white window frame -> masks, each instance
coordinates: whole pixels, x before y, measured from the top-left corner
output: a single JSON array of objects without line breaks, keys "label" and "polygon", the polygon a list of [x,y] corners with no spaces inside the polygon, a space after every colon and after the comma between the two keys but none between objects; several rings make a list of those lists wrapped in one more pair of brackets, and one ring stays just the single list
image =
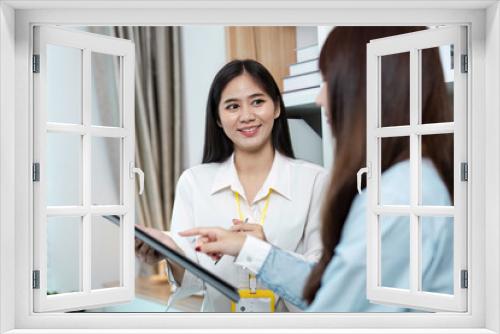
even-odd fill
[{"label": "white window frame", "polygon": [[[10,0],[0,2],[0,184],[0,302],[0,333],[48,333],[42,328],[52,328],[51,332],[78,333],[107,333],[130,327],[129,333],[153,332],[142,328],[163,328],[165,332],[174,332],[174,328],[191,328],[191,332],[219,333],[244,332],[338,333],[343,332],[378,333],[396,332],[419,333],[500,333],[500,261],[500,230],[497,223],[500,219],[499,135],[500,83],[500,11],[498,1],[427,1],[423,0],[389,1],[357,1],[323,0],[294,2],[275,0],[231,1],[122,1],[32,1]],[[172,25],[195,24],[262,25],[359,25],[374,24],[409,25],[468,24],[471,30],[471,89],[469,93],[468,144],[470,172],[468,214],[470,237],[468,241],[468,256],[470,265],[468,309],[467,313],[407,314],[238,314],[36,314],[32,312],[31,270],[33,205],[31,176],[32,136],[30,54],[31,26],[35,24],[114,25]]]},{"label": "white window frame", "polygon": [[[135,148],[134,97],[134,82],[135,48],[132,41],[79,31],[73,31],[51,26],[36,26],[34,34],[34,53],[40,56],[39,74],[33,75],[34,93],[34,160],[40,167],[40,180],[33,184],[34,202],[34,246],[33,269],[39,271],[39,288],[34,290],[34,308],[35,312],[54,311],[69,311],[131,301],[134,297],[134,263],[133,242],[135,207],[134,153]],[[81,50],[82,77],[81,75],[82,119],[81,124],[67,124],[48,121],[47,98],[47,48],[49,44]],[[82,135],[81,151],[82,155],[82,204],[73,206],[47,206],[46,196],[47,192],[46,159],[47,133],[72,134]],[[69,217],[81,217],[80,244],[80,259],[74,259],[80,263],[79,276],[81,291],[77,292],[47,295],[47,233],[48,217]],[[91,78],[92,74],[91,61],[92,52],[116,56],[120,59],[119,109],[121,122],[118,127],[99,126],[93,125],[91,118]],[[121,217],[120,225],[117,230],[120,250],[119,267],[120,286],[104,289],[91,289],[92,265],[91,251],[92,243],[92,215],[117,215]],[[120,203],[113,205],[92,205],[92,181],[91,154],[92,138],[111,138],[120,139],[120,160],[118,164],[120,171]]]},{"label": "white window frame", "polygon": [[[467,182],[461,179],[461,163],[467,163],[467,138],[466,128],[468,71],[463,74],[461,65],[454,67],[453,121],[444,123],[421,124],[422,115],[421,88],[422,69],[421,50],[454,44],[454,63],[461,64],[461,55],[467,55],[467,26],[453,26],[431,28],[427,30],[372,40],[367,46],[367,165],[369,170],[367,176],[367,196],[368,200],[367,219],[367,298],[374,302],[414,307],[433,311],[455,311],[464,312],[467,308],[467,289],[461,287],[461,271],[467,269],[467,218]],[[421,244],[421,217],[441,216],[453,217],[453,293],[449,295],[422,291]],[[425,134],[451,134],[453,138],[453,162],[454,206],[426,206],[420,204],[422,151],[421,136]],[[381,286],[382,269],[381,256],[381,231],[380,216],[393,214],[409,216],[409,290]],[[382,127],[381,93],[381,57],[389,55],[399,54],[405,52],[409,54],[409,84],[410,90],[409,125]],[[409,165],[410,193],[408,205],[393,205],[381,204],[381,142],[382,138],[398,137],[408,137],[410,145]]]}]

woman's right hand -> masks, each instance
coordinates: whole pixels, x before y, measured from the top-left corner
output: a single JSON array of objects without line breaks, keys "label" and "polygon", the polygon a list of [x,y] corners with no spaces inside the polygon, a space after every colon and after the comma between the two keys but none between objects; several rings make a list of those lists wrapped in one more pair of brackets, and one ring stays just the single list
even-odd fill
[{"label": "woman's right hand", "polygon": [[195,228],[180,232],[179,235],[186,237],[193,236],[200,236],[195,250],[208,254],[209,256],[218,257],[213,254],[225,254],[234,256],[238,255],[243,245],[246,238],[246,234],[242,233],[229,231],[225,229],[217,227],[209,227],[205,228]]},{"label": "woman's right hand", "polygon": [[166,257],[164,257],[153,249],[148,245],[142,241],[136,238],[135,239],[135,253],[136,255],[141,261],[151,265],[153,265],[160,261],[164,259]]}]

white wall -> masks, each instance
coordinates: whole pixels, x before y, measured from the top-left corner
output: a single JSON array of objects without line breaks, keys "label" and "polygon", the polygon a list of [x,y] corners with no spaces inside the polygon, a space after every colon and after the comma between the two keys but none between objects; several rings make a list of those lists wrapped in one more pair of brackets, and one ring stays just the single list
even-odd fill
[{"label": "white wall", "polygon": [[297,26],[296,29],[296,45],[297,49],[304,48],[313,45],[318,44],[318,34],[317,27],[315,26]]},{"label": "white wall", "polygon": [[226,62],[226,58],[225,35],[223,26],[184,26],[181,31],[182,55],[182,69],[183,81],[182,85],[183,101],[183,110],[182,117],[183,131],[182,135],[183,139],[183,158],[182,167],[185,169],[201,163],[204,139],[205,112],[208,93],[211,83],[216,73]]}]

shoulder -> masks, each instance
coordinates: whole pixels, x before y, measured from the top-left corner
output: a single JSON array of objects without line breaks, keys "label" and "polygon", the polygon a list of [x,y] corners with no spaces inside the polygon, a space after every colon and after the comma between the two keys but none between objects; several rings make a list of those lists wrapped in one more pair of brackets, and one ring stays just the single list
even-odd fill
[{"label": "shoulder", "polygon": [[221,165],[221,163],[217,163],[213,162],[215,163],[206,163],[197,165],[189,168],[184,171],[183,174],[189,175],[192,177],[201,177],[213,175],[218,171]]},{"label": "shoulder", "polygon": [[[397,163],[389,168],[382,174],[380,183],[381,195],[380,199],[382,204],[397,204],[408,205],[410,202],[410,192],[411,188],[410,181],[412,177],[410,174],[410,163],[408,159]],[[438,171],[430,159],[422,158],[421,171],[420,186],[422,190],[421,198],[423,203],[433,203],[433,205],[449,205],[450,199],[445,183],[440,176]]]},{"label": "shoulder", "polygon": [[206,163],[191,167],[183,171],[181,175],[178,180],[177,187],[191,187],[195,185],[202,185],[208,182],[212,182],[216,175],[222,163]]},{"label": "shoulder", "polygon": [[291,171],[294,175],[299,177],[302,176],[310,176],[314,178],[320,177],[325,177],[328,173],[327,169],[321,166],[301,159],[285,158],[290,166]]}]

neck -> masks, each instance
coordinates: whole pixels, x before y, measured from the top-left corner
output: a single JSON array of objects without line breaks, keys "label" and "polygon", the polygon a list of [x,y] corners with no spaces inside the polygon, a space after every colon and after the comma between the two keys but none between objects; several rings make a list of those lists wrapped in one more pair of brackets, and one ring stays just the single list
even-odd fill
[{"label": "neck", "polygon": [[260,149],[252,152],[240,150],[235,147],[235,157],[234,155],[235,166],[239,176],[252,175],[267,175],[271,169],[274,159],[274,155],[275,153],[271,141]]}]

